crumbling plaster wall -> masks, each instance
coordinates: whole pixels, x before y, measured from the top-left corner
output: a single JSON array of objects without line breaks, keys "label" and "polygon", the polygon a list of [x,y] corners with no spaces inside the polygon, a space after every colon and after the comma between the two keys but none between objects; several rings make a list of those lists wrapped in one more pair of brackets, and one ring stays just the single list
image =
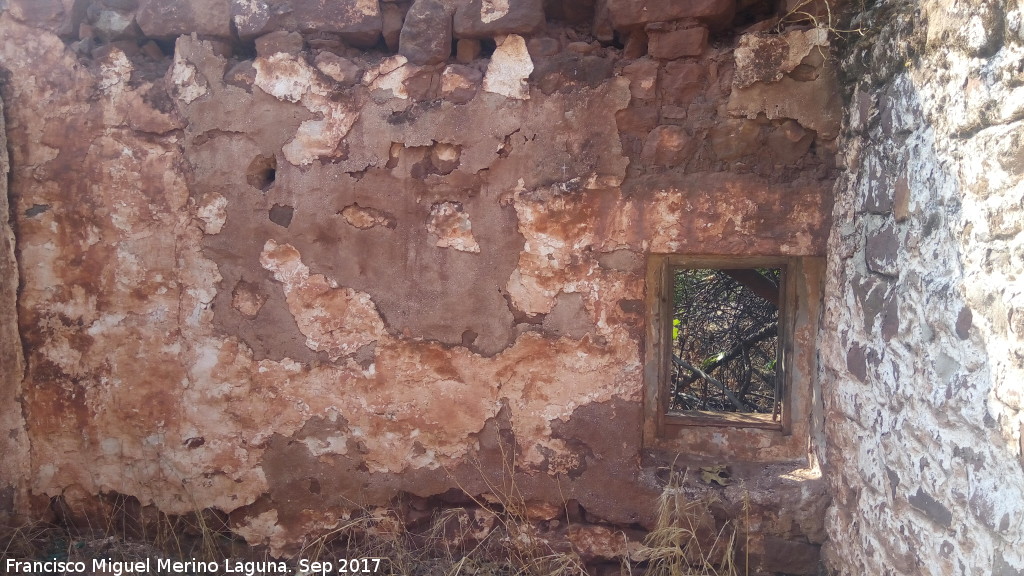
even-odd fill
[{"label": "crumbling plaster wall", "polygon": [[[822,255],[828,228],[838,111],[826,37],[818,30],[794,29],[782,35],[725,33],[737,6],[731,2],[667,3],[608,2],[573,19],[573,2],[558,3],[560,20],[546,21],[539,3],[511,3],[512,12],[496,18],[475,5],[338,3],[353,10],[315,10],[296,0],[289,11],[259,12],[259,3],[141,1],[124,3],[10,0],[0,16],[0,47],[13,167],[11,196],[23,281],[17,308],[29,366],[20,397],[31,441],[30,493],[40,509],[57,497],[68,510],[87,509],[97,494],[122,494],[171,514],[209,507],[227,513],[234,531],[277,552],[361,509],[441,496],[457,488],[481,495],[509,468],[503,457],[515,452],[519,488],[545,521],[576,501],[592,522],[650,527],[660,486],[657,470],[672,459],[641,447],[644,260],[647,253]],[[771,478],[752,499],[760,535],[805,546],[821,543],[820,515],[827,499],[813,473],[776,478],[779,469],[752,466],[750,478]],[[729,499],[750,502],[736,487]],[[712,452],[686,456],[713,461]]]},{"label": "crumbling plaster wall", "polygon": [[851,96],[829,254],[822,355],[828,445],[826,466],[835,500],[829,519],[831,560],[841,574],[1024,574],[1024,481],[1021,426],[1024,383],[1024,284],[1020,275],[1024,267],[1024,156],[1024,26],[1021,2],[882,2],[852,22],[866,33],[852,44],[843,61]]}]

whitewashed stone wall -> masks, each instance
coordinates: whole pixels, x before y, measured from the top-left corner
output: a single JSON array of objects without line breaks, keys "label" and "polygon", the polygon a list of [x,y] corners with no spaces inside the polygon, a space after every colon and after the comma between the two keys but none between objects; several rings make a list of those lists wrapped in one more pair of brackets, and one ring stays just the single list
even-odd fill
[{"label": "whitewashed stone wall", "polygon": [[1024,474],[1021,461],[1024,382],[1024,57],[1022,3],[945,1],[884,2],[853,20],[865,33],[844,56],[843,66],[851,92],[842,159],[847,172],[838,180],[825,305],[821,358],[827,441],[825,468],[836,498],[828,520],[831,541],[826,556],[837,574],[921,574],[1024,575]]}]

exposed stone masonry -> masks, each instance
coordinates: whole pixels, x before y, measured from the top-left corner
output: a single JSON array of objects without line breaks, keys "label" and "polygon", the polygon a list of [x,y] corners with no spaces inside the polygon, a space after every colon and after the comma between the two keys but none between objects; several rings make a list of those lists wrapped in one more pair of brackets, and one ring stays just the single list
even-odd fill
[{"label": "exposed stone masonry", "polygon": [[1024,250],[1021,139],[1024,134],[1024,22],[1020,2],[883,2],[854,20],[852,26],[866,32],[852,43],[843,60],[850,98],[833,230],[829,243],[830,265],[826,294],[822,357],[828,445],[826,466],[836,501],[829,515],[830,561],[843,574],[1024,575],[1024,512],[1021,432],[1024,343],[1019,323]]},{"label": "exposed stone masonry", "polygon": [[[25,369],[22,345],[17,322],[17,292],[19,277],[15,251],[15,237],[8,218],[0,218],[0,269],[3,273],[0,283],[0,368],[0,404],[4,407],[0,412],[0,451],[4,456],[6,472],[0,476],[0,521],[15,523],[24,519],[25,479],[28,473],[28,449],[25,423],[20,407],[21,384]],[[4,119],[4,103],[0,98],[0,214],[9,214],[8,177],[10,169]],[[35,210],[44,210],[49,207],[39,206]]]}]

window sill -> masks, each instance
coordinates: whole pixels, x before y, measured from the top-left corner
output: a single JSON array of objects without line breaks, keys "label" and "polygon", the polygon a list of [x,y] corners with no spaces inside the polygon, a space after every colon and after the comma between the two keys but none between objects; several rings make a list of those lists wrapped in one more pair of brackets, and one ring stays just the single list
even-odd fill
[{"label": "window sill", "polygon": [[703,411],[682,411],[668,413],[664,418],[663,424],[666,428],[698,426],[720,426],[782,430],[783,426],[781,418],[770,414],[717,412]]}]

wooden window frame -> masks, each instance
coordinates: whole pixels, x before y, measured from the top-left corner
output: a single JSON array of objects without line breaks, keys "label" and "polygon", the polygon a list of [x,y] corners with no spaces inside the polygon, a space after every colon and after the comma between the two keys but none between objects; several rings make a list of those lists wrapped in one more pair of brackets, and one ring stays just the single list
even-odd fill
[{"label": "wooden window frame", "polygon": [[[822,258],[793,256],[721,256],[666,254],[649,254],[647,269],[647,320],[644,359],[644,447],[670,450],[699,457],[728,456],[747,461],[770,460],[791,460],[806,456],[812,389],[816,382],[813,339],[820,307],[820,285],[824,267]],[[669,413],[668,406],[672,324],[672,272],[679,268],[718,269],[782,268],[779,306],[778,373],[782,383],[781,416],[774,421],[771,414],[740,414],[724,412],[696,411]],[[802,337],[799,347],[795,336],[798,331]]]}]

